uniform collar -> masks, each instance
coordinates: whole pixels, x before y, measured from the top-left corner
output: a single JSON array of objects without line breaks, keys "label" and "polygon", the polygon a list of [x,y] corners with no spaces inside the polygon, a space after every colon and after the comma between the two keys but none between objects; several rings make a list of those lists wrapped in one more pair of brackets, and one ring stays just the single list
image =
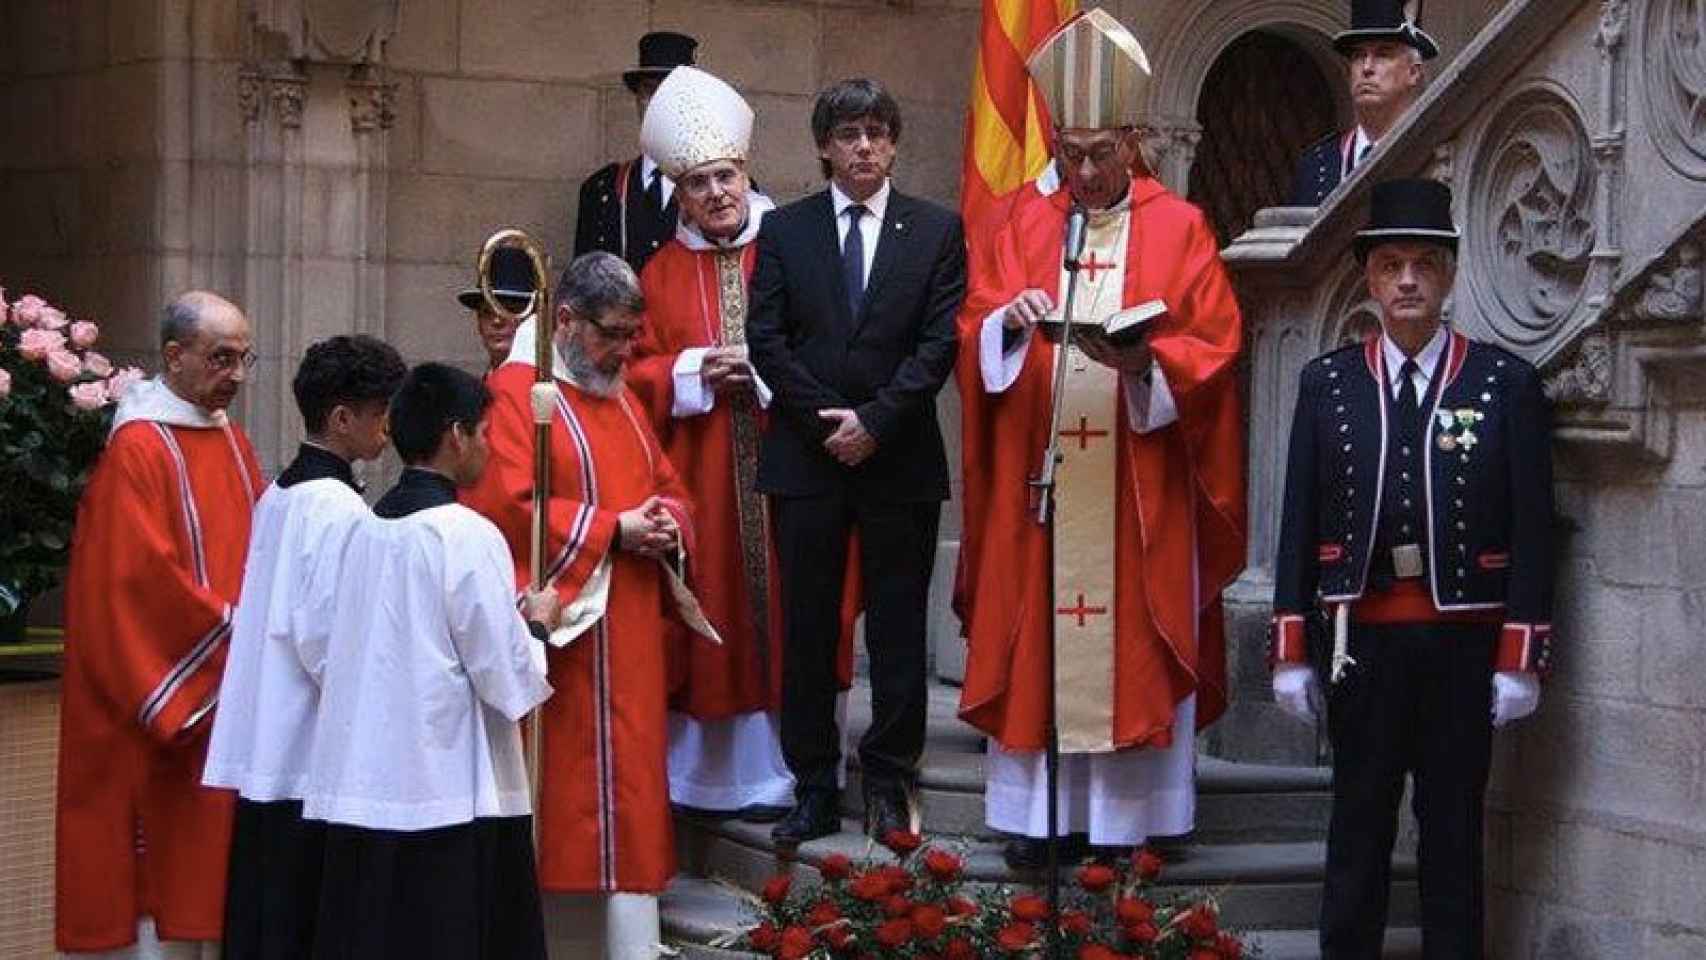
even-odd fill
[{"label": "uniform collar", "polygon": [[412,466],[405,467],[395,486],[383,496],[374,508],[375,514],[384,519],[396,519],[424,510],[457,502],[457,491],[454,482],[444,475],[431,470]]},{"label": "uniform collar", "polygon": [[[1446,326],[1442,323],[1431,338],[1416,355],[1414,359],[1425,382],[1431,383],[1449,339]],[[1383,331],[1380,336],[1381,348],[1384,354],[1388,389],[1395,388],[1398,384],[1404,362],[1409,359],[1392,339]]]},{"label": "uniform collar", "polygon": [[[890,181],[885,179],[884,183],[873,195],[862,202],[867,212],[879,223],[884,219],[886,206],[891,193]],[[838,185],[831,181],[830,190],[833,212],[838,221],[848,207],[856,203],[841,191]]]},{"label": "uniform collar", "polygon": [[341,456],[322,446],[310,441],[304,441],[299,447],[296,457],[277,478],[277,484],[282,488],[288,488],[297,484],[319,479],[337,479],[359,493],[363,488],[355,479],[351,464]]}]

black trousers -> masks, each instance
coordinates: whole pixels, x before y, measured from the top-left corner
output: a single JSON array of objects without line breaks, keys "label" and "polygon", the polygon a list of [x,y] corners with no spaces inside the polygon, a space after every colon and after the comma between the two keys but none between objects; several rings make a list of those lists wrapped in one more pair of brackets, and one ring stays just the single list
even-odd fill
[{"label": "black trousers", "polygon": [[1330,736],[1334,747],[1333,794],[1320,941],[1324,960],[1379,960],[1388,913],[1391,856],[1406,773],[1414,779],[1413,809],[1419,824],[1419,864],[1424,957],[1435,960],[1476,960],[1483,956],[1484,896],[1483,861],[1483,803],[1491,759],[1491,676],[1498,626],[1473,624],[1352,625],[1349,651],[1358,664],[1328,694]]},{"label": "black trousers", "polygon": [[326,824],[302,819],[302,801],[257,802],[238,797],[235,805],[225,904],[222,955],[227,960],[297,960],[308,955],[314,942],[324,861]]},{"label": "black trousers", "polygon": [[835,717],[837,652],[848,537],[853,527],[859,530],[865,616],[865,641],[870,661],[873,722],[858,746],[862,772],[869,787],[911,783],[923,748],[927,713],[927,607],[941,503],[861,503],[838,496],[780,498],[774,502],[785,626],[780,741],[798,793],[836,791],[841,738]]}]

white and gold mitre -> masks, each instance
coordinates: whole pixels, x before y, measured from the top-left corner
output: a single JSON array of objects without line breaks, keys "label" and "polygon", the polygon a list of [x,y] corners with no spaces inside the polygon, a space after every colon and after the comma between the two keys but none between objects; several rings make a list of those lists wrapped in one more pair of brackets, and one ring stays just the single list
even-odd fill
[{"label": "white and gold mitre", "polygon": [[1143,109],[1143,99],[1153,76],[1148,59],[1137,39],[1111,15],[1097,7],[1070,19],[1039,45],[1027,60],[1027,69],[1046,102],[1054,126],[1064,129],[1108,129],[1135,125]]},{"label": "white and gold mitre", "polygon": [[706,72],[686,65],[674,68],[657,89],[648,106],[640,130],[640,147],[670,179],[678,179],[688,170],[714,160],[746,160],[754,119],[753,110],[732,86]]}]

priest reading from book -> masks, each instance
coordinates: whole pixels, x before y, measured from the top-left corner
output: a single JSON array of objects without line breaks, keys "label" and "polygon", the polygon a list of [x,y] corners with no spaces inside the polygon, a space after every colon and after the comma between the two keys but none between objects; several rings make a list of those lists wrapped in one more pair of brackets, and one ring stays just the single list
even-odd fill
[{"label": "priest reading from book", "polygon": [[[1062,758],[1059,780],[1061,834],[1113,852],[1158,836],[1182,835],[1194,827],[1194,733],[1224,711],[1225,656],[1219,593],[1243,565],[1245,521],[1238,387],[1234,367],[1240,344],[1240,316],[1210,228],[1199,210],[1165,190],[1142,164],[1135,125],[1151,72],[1141,47],[1124,27],[1098,8],[1068,21],[1032,55],[1028,65],[1053,120],[1061,189],[1023,196],[996,234],[971,239],[988,247],[972,280],[961,330],[965,433],[985,439],[965,464],[967,525],[980,524],[979,556],[969,557],[968,663],[960,716],[991,736],[986,811],[988,826],[1014,836],[1006,852],[1016,868],[1040,864],[1048,828],[1044,754],[1046,710],[1055,708]],[[1052,543],[1039,523],[1031,487],[1049,438],[1055,364],[1067,363]],[[1073,346],[1062,356],[1055,345],[1068,278],[1063,255],[1070,213],[1082,209],[1086,219],[1074,311]],[[1058,666],[1053,691],[1047,687],[1051,637]]]},{"label": "priest reading from book", "polygon": [[[632,269],[612,253],[594,252],[573,260],[559,278],[549,330],[554,350],[546,574],[567,607],[549,653],[550,681],[558,693],[542,709],[537,821],[540,882],[550,892],[608,895],[612,956],[642,956],[658,940],[656,899],[676,869],[667,778],[667,641],[681,607],[682,573],[694,555],[688,493],[650,428],[645,408],[623,383],[623,370],[641,333],[645,302]],[[464,502],[495,521],[510,543],[517,584],[528,581],[532,515],[534,428],[532,400],[536,319],[519,327],[510,359],[492,375],[491,462],[480,484],[462,494]]]},{"label": "priest reading from book", "polygon": [[478,377],[456,368],[430,362],[410,370],[391,403],[390,422],[403,473],[349,537],[324,652],[317,655],[322,695],[311,746],[303,816],[326,822],[322,890],[311,950],[292,955],[328,960],[391,958],[415,960],[545,960],[545,936],[533,851],[531,805],[519,720],[553,693],[546,680],[545,637],[558,620],[561,603],[554,591],[524,591],[518,607],[508,543],[490,521],[457,502],[457,493],[477,482],[488,461],[487,414],[492,397]]},{"label": "priest reading from book", "polygon": [[248,320],[239,308],[213,293],[186,292],[166,308],[161,328],[162,373],[129,389],[120,399],[109,439],[80,501],[66,589],[67,644],[61,708],[56,849],[56,943],[61,952],[118,951],[120,957],[160,956],[163,941],[200,941],[168,946],[176,957],[216,956],[221,927],[233,795],[201,786],[201,773],[250,535],[251,511],[264,483],[250,441],[226,415],[255,359]]},{"label": "priest reading from book", "polygon": [[372,337],[334,336],[309,346],[291,384],[307,436],[294,459],[263,493],[255,511],[241,598],[238,603],[202,783],[237,792],[225,907],[223,960],[255,960],[308,955],[312,947],[324,849],[324,825],[301,818],[309,748],[319,703],[318,671],[329,635],[332,602],[343,571],[341,559],[349,535],[368,513],[351,461],[376,459],[387,446],[387,406],[408,369],[394,348]]}]

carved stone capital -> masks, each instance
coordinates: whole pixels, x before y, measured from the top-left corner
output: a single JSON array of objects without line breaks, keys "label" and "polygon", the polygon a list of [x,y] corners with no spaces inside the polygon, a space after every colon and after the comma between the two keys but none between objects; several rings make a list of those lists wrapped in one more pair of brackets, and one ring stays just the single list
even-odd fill
[{"label": "carved stone capital", "polygon": [[1543,385],[1547,396],[1558,404],[1603,404],[1611,399],[1613,359],[1611,338],[1601,330],[1587,336],[1577,348],[1571,361],[1546,378]]},{"label": "carved stone capital", "polygon": [[1686,239],[1648,275],[1645,285],[1629,309],[1630,321],[1642,324],[1674,324],[1699,322],[1703,319],[1702,250],[1699,238],[1691,237]]},{"label": "carved stone capital", "polygon": [[268,87],[269,95],[280,125],[287,129],[297,129],[301,127],[308,83],[307,77],[302,75],[276,75],[269,78]]},{"label": "carved stone capital", "polygon": [[353,70],[346,84],[346,92],[349,99],[352,130],[358,134],[390,129],[395,119],[395,101],[397,85],[383,80],[374,70],[364,67],[358,67]]},{"label": "carved stone capital", "polygon": [[245,70],[238,75],[238,101],[240,114],[245,125],[257,122],[260,117],[265,85],[265,78],[257,72]]},{"label": "carved stone capital", "polygon": [[1595,42],[1602,54],[1608,57],[1614,57],[1623,45],[1625,40],[1629,18],[1629,5],[1627,0],[1602,0],[1599,27]]}]

